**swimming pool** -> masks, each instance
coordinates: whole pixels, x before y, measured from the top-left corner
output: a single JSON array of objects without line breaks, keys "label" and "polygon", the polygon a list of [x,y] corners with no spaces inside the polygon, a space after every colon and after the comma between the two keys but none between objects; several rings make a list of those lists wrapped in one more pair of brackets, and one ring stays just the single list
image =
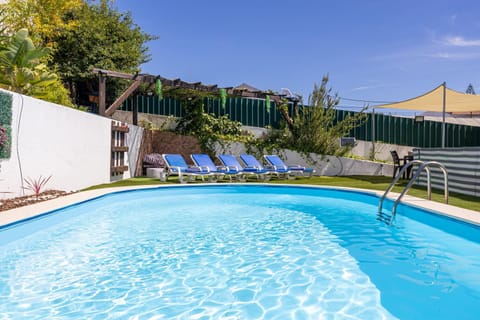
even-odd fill
[{"label": "swimming pool", "polygon": [[476,227],[431,214],[419,209],[400,206],[395,226],[388,226],[376,219],[378,198],[369,194],[349,191],[305,187],[208,185],[160,188],[117,193],[59,210],[51,214],[8,227],[0,232],[0,314],[7,319],[29,318],[36,319],[56,318],[61,319],[141,319],[154,318],[291,319],[347,318],[352,319],[475,319],[480,301],[480,229]]}]

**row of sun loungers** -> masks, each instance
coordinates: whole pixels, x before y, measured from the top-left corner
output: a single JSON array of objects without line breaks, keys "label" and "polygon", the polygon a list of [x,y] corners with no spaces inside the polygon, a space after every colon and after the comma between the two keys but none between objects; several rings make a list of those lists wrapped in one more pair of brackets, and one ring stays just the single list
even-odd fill
[{"label": "row of sun loungers", "polygon": [[209,155],[205,154],[192,154],[191,158],[195,165],[194,166],[188,165],[182,155],[178,154],[163,154],[162,156],[166,164],[168,176],[177,176],[182,183],[194,181],[198,178],[202,180],[215,181],[225,179],[232,181],[246,181],[249,176],[260,180],[267,181],[273,176],[280,178],[293,178],[296,176],[312,176],[315,171],[313,168],[306,168],[298,165],[290,166],[286,165],[278,155],[264,155],[267,165],[262,165],[253,155],[245,154],[239,155],[244,165],[242,165],[234,155],[219,155],[218,158],[222,165],[216,165]]}]

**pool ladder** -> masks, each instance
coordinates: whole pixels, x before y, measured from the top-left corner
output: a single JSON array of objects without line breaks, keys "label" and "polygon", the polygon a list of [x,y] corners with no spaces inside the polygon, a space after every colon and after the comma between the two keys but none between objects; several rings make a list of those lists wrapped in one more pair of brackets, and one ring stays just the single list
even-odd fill
[{"label": "pool ladder", "polygon": [[[425,170],[427,174],[427,194],[428,200],[431,200],[431,182],[430,167],[436,167],[440,168],[443,173],[444,177],[444,195],[445,203],[448,204],[448,199],[449,195],[448,188],[448,173],[445,167],[442,163],[435,161],[429,161],[425,162],[420,160],[413,160],[404,165],[396,176],[380,199],[378,209],[378,219],[387,223],[387,224],[391,224],[394,220],[396,214],[396,210],[399,203],[402,198],[408,191],[411,187],[420,174]],[[388,194],[393,188],[405,171],[409,168],[415,164],[419,165],[418,169],[417,169],[412,177],[404,189],[399,196],[394,202],[391,212],[390,216],[382,211],[383,203],[384,200]]]}]

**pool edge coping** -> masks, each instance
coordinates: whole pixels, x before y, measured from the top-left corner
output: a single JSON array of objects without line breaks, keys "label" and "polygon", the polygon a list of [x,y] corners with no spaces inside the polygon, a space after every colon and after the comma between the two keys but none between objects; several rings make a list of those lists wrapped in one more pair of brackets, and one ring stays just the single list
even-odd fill
[{"label": "pool edge coping", "polygon": [[[251,183],[227,183],[219,185],[209,183],[192,185],[187,184],[177,185],[149,185],[105,188],[78,192],[57,198],[14,209],[4,211],[0,213],[0,230],[11,225],[32,219],[36,217],[42,216],[61,209],[105,196],[109,194],[136,190],[164,188],[176,188],[198,186],[244,185],[282,186],[311,188],[316,189],[325,189],[353,191],[376,196],[381,197],[384,192],[378,190],[364,189],[345,187],[327,186],[302,184],[297,185],[285,184]],[[480,226],[480,214],[479,212],[437,202],[406,195],[400,203],[421,209],[454,219]],[[394,200],[400,194],[391,192],[388,199]]]}]

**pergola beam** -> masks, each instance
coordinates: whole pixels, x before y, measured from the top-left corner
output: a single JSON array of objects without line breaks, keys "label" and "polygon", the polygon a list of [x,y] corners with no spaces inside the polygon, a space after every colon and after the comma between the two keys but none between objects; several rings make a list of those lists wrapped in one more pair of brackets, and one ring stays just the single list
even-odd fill
[{"label": "pergola beam", "polygon": [[105,111],[105,115],[109,116],[113,115],[113,114],[124,101],[141,85],[142,81],[140,80],[135,80],[124,92],[120,97],[116,99],[114,103]]},{"label": "pergola beam", "polygon": [[[210,92],[218,94],[221,89],[225,89],[228,95],[233,96],[265,99],[268,95],[275,103],[280,103],[282,98],[287,96],[270,92],[256,91],[250,91],[242,89],[236,89],[231,87],[225,88],[220,88],[216,85],[205,85],[200,82],[192,83],[185,82],[180,79],[167,79],[160,76],[155,76],[147,74],[133,74],[96,68],[94,68],[93,73],[99,75],[99,114],[102,115],[111,116],[120,106],[125,100],[135,92],[142,83],[153,84],[160,80],[163,87],[172,88],[179,88]],[[113,104],[106,109],[106,78],[107,76],[134,81],[119,98],[117,98]],[[282,114],[289,124],[292,125],[292,120],[285,111]],[[296,102],[297,100],[291,98],[287,98],[288,100]]]}]

